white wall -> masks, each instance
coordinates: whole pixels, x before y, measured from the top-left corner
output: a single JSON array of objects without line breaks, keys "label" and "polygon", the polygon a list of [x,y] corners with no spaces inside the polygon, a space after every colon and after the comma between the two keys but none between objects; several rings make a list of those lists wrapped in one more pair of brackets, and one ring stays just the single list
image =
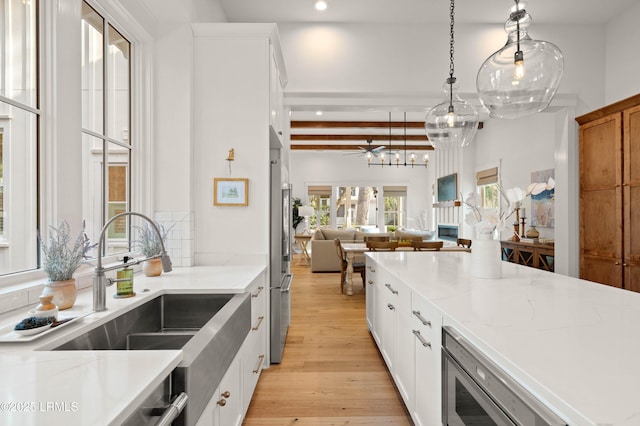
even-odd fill
[{"label": "white wall", "polygon": [[606,54],[604,62],[606,67],[606,105],[636,94],[640,93],[640,56],[638,52],[640,44],[640,3],[638,3],[606,26]]},{"label": "white wall", "polygon": [[[367,24],[306,24],[284,23],[279,26],[289,77],[288,93],[304,92],[327,93],[401,93],[439,95],[449,70],[448,39],[448,26],[408,24],[404,25]],[[604,58],[605,54],[604,27],[574,25],[567,27],[544,25],[535,26],[535,20],[531,32],[534,38],[551,41],[558,45],[565,55],[565,74],[558,92],[564,94],[577,94],[584,105],[584,113],[604,103]],[[505,44],[506,36],[501,25],[461,25],[456,25],[455,68],[461,93],[467,94],[464,98],[477,104],[475,84],[477,70],[486,58]]]},{"label": "white wall", "polygon": [[293,187],[293,196],[301,199],[304,204],[307,200],[306,189],[308,185],[328,184],[333,185],[346,185],[379,186],[390,185],[407,186],[407,219],[419,217],[425,209],[428,213],[428,223],[431,223],[433,167],[386,167],[375,166],[367,167],[367,162],[365,156],[349,155],[339,152],[317,151],[290,151],[290,176]]}]

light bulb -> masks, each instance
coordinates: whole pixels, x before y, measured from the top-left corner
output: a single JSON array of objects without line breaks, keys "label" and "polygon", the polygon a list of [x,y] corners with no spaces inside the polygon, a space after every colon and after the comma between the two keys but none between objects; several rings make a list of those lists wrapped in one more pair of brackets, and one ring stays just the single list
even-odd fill
[{"label": "light bulb", "polygon": [[452,128],[454,126],[455,120],[455,113],[453,112],[449,112],[448,115],[447,121],[448,127]]},{"label": "light bulb", "polygon": [[315,3],[315,9],[319,11],[323,11],[326,10],[328,5],[327,5],[326,1],[320,0]]},{"label": "light bulb", "polygon": [[515,52],[514,59],[514,80],[517,80],[513,83],[518,85],[517,81],[523,79],[525,71],[524,66],[523,51],[519,50]]}]

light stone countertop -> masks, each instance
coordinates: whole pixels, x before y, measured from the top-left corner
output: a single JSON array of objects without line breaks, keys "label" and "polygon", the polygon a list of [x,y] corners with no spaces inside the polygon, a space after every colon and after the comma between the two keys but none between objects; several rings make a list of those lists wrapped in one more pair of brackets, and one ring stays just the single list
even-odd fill
[{"label": "light stone countertop", "polygon": [[469,271],[471,255],[467,253],[376,252],[366,254],[442,311],[444,325],[451,325],[503,369],[571,425],[585,425],[638,426],[640,421],[640,294],[561,275],[503,262],[501,279],[477,279],[471,277]]},{"label": "light stone countertop", "polygon": [[[137,273],[134,278],[135,298],[114,299],[115,285],[107,288],[107,312],[92,313],[92,292],[90,288],[79,292],[77,300],[73,307],[60,313],[60,317],[86,316],[40,338],[25,343],[0,343],[0,375],[2,382],[0,389],[0,425],[76,425],[121,424],[137,407],[150,391],[160,383],[182,360],[182,352],[178,350],[156,351],[47,351],[77,336],[162,293],[242,293],[266,270],[266,265],[236,265],[232,266],[205,266],[178,268],[159,277],[149,278]],[[29,307],[0,315],[0,325],[13,324],[28,316]]]}]

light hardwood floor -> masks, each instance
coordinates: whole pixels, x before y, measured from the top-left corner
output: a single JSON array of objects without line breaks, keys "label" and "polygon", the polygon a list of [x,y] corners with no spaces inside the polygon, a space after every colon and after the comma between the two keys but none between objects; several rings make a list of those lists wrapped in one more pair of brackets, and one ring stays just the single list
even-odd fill
[{"label": "light hardwood floor", "polygon": [[272,364],[270,368],[263,371],[244,422],[246,426],[298,425],[412,425],[411,420],[394,385],[367,327],[365,317],[365,296],[359,276],[354,284],[354,296],[340,295],[339,273],[311,273],[309,266],[299,267],[295,257],[291,268],[294,275],[292,290],[292,319],[281,364]]}]

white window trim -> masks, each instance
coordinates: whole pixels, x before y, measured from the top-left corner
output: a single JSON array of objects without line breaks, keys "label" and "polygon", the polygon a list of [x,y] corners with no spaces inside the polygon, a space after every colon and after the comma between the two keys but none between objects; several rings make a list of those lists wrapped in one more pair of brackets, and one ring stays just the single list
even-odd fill
[{"label": "white window trim", "polygon": [[[152,69],[153,61],[153,39],[129,13],[116,0],[87,0],[96,10],[118,25],[118,29],[131,43],[132,48],[131,79],[131,122],[130,137],[137,142],[132,150],[132,165],[133,169],[131,190],[133,194],[131,201],[132,210],[151,215],[152,193],[151,187],[153,172],[151,139],[153,119],[152,97],[153,77]],[[57,124],[51,117],[56,98],[55,84],[56,54],[59,50],[56,45],[56,32],[59,8],[57,2],[40,1],[40,54],[41,72],[40,77],[41,139],[50,141],[46,149],[42,149],[40,162],[44,169],[41,174],[52,174],[56,167],[51,145],[55,145]],[[0,276],[0,302],[4,295],[36,289],[44,283],[46,276],[42,268]],[[41,227],[45,230],[49,225],[59,223],[54,213],[55,193],[58,187],[51,176],[41,177],[40,211],[41,215]],[[73,276],[77,278],[79,288],[90,287],[93,268],[85,266],[79,269]],[[71,2],[77,9],[77,16],[80,20],[80,2],[73,0],[59,0]],[[114,257],[104,259],[105,265],[115,261]],[[15,310],[23,305],[11,307]],[[27,305],[35,302],[28,300]]]}]

